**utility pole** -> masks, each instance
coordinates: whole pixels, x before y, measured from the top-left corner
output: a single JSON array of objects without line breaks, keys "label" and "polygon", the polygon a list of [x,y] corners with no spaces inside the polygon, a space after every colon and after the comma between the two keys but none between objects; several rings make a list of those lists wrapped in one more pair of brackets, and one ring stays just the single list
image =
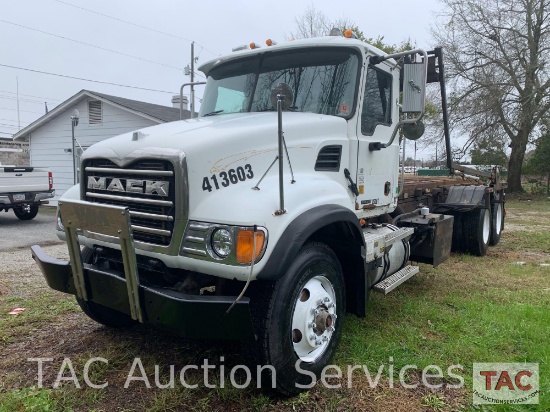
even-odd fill
[{"label": "utility pole", "polygon": [[16,81],[17,101],[17,108],[18,126],[18,130],[21,130],[20,123],[20,118],[19,101],[19,93],[18,82],[18,78],[16,75]]},{"label": "utility pole", "polygon": [[72,146],[71,153],[72,151],[73,170],[74,184],[76,185],[79,181],[76,160],[76,156],[75,133],[75,127],[78,125],[79,121],[79,113],[77,109],[75,109],[72,114],[71,116],[72,136]]},{"label": "utility pole", "polygon": [[[192,118],[194,117],[195,107],[195,103],[194,86],[191,84],[190,101],[191,99],[190,106],[190,117]],[[191,68],[190,79],[191,83],[195,83],[194,82],[194,65],[195,61],[194,54],[194,42],[192,42],[191,45]]]}]

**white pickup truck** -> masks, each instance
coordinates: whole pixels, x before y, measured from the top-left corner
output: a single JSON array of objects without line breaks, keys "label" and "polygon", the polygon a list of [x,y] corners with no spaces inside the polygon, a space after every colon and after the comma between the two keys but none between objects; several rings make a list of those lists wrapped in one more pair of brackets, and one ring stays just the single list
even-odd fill
[{"label": "white pickup truck", "polygon": [[53,181],[52,172],[42,169],[36,169],[32,167],[2,166],[0,163],[0,211],[7,211],[12,208],[15,215],[21,220],[30,220],[37,216],[39,205],[48,203],[47,199],[53,198],[55,194],[53,187]]}]

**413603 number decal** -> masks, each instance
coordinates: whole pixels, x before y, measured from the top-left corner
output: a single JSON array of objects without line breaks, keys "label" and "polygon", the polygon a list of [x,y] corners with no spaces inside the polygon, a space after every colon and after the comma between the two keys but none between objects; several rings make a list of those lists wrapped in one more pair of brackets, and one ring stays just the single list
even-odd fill
[{"label": "413603 number decal", "polygon": [[232,184],[236,184],[240,182],[243,182],[254,177],[254,173],[250,164],[247,164],[243,167],[240,166],[235,169],[230,169],[227,171],[223,171],[217,174],[213,174],[212,176],[208,177],[204,177],[202,185],[203,191],[211,192],[213,189],[218,190],[222,187],[227,187]]}]

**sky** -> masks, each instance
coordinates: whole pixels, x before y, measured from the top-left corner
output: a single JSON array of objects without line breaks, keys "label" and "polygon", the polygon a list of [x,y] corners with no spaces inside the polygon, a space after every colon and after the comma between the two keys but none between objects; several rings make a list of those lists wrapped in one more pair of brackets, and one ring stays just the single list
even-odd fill
[{"label": "sky", "polygon": [[[33,121],[45,113],[44,101],[51,109],[83,89],[170,106],[172,96],[179,93],[180,86],[190,80],[183,70],[191,61],[191,41],[195,41],[195,55],[198,59],[197,66],[220,55],[230,53],[233,47],[254,42],[265,44],[266,38],[284,42],[296,28],[295,19],[314,3],[280,0],[274,2],[205,0],[197,2],[177,0],[96,0],[92,2],[79,0],[0,0],[0,137],[8,137]],[[389,2],[366,0],[359,2],[316,0],[313,6],[331,19],[346,18],[356,23],[366,37],[384,36],[385,43],[397,44],[409,38],[419,47],[430,48],[434,46],[430,33],[430,26],[441,7],[437,0],[393,0]],[[148,91],[37,73],[21,69],[27,69],[154,90]],[[16,95],[18,85],[19,91],[19,122]],[[195,81],[204,80],[199,71]]]}]

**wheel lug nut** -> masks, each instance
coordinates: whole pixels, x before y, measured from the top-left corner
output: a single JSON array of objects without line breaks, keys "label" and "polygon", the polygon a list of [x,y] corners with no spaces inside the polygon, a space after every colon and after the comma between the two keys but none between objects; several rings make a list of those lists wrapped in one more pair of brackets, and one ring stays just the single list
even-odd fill
[{"label": "wheel lug nut", "polygon": [[329,297],[325,297],[324,300],[324,302],[329,302],[330,300],[330,298]]},{"label": "wheel lug nut", "polygon": [[328,305],[328,308],[334,308],[335,306],[336,305],[332,302],[331,301]]},{"label": "wheel lug nut", "polygon": [[322,340],[325,342],[327,342],[329,340],[327,336],[323,336]]},{"label": "wheel lug nut", "polygon": [[322,341],[320,339],[316,339],[315,342],[316,345],[321,345]]},{"label": "wheel lug nut", "polygon": [[308,327],[310,328],[314,328],[316,325],[316,323],[314,322],[310,322],[312,323],[308,323]]},{"label": "wheel lug nut", "polygon": [[334,332],[335,330],[336,329],[332,326],[331,325],[328,329],[329,331]]},{"label": "wheel lug nut", "polygon": [[317,314],[315,312],[318,310],[315,308],[311,308],[310,313],[313,314]]},{"label": "wheel lug nut", "polygon": [[324,301],[322,299],[318,299],[317,303],[318,305],[322,305]]},{"label": "wheel lug nut", "polygon": [[316,340],[316,335],[312,334],[313,335],[310,335],[309,339],[312,340]]}]

